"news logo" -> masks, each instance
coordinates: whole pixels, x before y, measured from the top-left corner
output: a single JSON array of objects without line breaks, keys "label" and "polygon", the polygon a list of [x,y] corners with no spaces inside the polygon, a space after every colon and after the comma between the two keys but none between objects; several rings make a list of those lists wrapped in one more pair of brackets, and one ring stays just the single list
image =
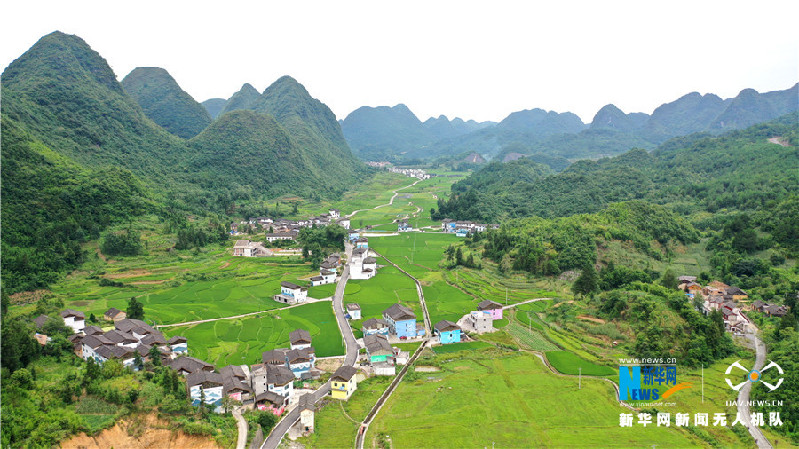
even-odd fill
[{"label": "news logo", "polygon": [[772,391],[776,390],[783,382],[784,378],[780,377],[776,384],[772,384],[763,380],[762,379],[762,373],[772,368],[777,368],[780,375],[784,375],[783,369],[777,364],[772,361],[769,364],[759,371],[755,369],[750,370],[741,365],[739,360],[732,364],[726,369],[725,374],[730,375],[734,367],[748,373],[747,374],[746,380],[735,385],[732,382],[729,378],[725,378],[726,383],[734,390],[737,391],[741,389],[747,382],[756,383],[760,382]]},{"label": "news logo", "polygon": [[691,388],[692,384],[688,382],[677,383],[677,367],[673,365],[627,366],[621,365],[619,369],[619,400],[623,401],[630,400],[652,400],[665,399],[680,390]]}]

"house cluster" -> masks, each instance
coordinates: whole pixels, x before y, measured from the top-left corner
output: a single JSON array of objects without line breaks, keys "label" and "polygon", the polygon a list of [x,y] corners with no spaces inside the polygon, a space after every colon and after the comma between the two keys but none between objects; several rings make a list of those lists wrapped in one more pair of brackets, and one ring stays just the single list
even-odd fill
[{"label": "house cluster", "polygon": [[442,231],[448,233],[454,233],[459,237],[466,237],[468,234],[486,231],[488,229],[499,229],[499,224],[481,224],[468,221],[457,221],[449,219],[444,219],[442,222]]},{"label": "house cluster", "polygon": [[788,310],[787,306],[783,305],[770,304],[759,300],[757,300],[752,303],[752,310],[754,310],[765,314],[769,316],[777,317],[781,317],[787,314]]},{"label": "house cluster", "polygon": [[427,173],[424,169],[412,168],[405,168],[389,167],[388,170],[389,172],[402,174],[409,177],[414,177],[423,180],[431,178],[433,175]]},{"label": "house cluster", "polygon": [[346,229],[350,229],[350,219],[346,217],[342,217],[339,209],[330,209],[327,213],[305,219],[296,220],[282,219],[273,219],[269,217],[251,217],[246,221],[231,224],[231,235],[240,235],[239,228],[245,226],[266,231],[266,240],[272,242],[279,240],[291,240],[296,239],[300,229],[315,226],[322,226],[332,224],[338,224]]},{"label": "house cluster", "polygon": [[748,294],[744,291],[737,287],[727,285],[719,281],[713,281],[704,287],[697,283],[695,276],[679,276],[678,281],[678,289],[683,290],[689,298],[702,300],[701,311],[706,314],[717,310],[722,313],[726,331],[739,335],[748,331],[751,324],[749,320],[742,312],[736,302],[748,299]]},{"label": "house cluster", "polygon": [[[188,393],[193,405],[198,405],[202,402],[216,412],[223,412],[223,398],[230,398],[263,411],[269,411],[276,415],[282,414],[289,405],[291,399],[295,393],[294,386],[295,381],[317,378],[321,375],[315,368],[315,354],[310,333],[303,329],[296,329],[290,333],[290,347],[262,352],[262,363],[251,365],[234,365],[223,367],[217,371],[213,365],[192,357],[179,357],[170,362],[169,366],[186,377]],[[355,385],[351,385],[344,389],[351,392],[355,390]]]},{"label": "house cluster", "polygon": [[367,161],[366,164],[367,165],[371,167],[378,168],[384,168],[392,166],[392,163],[387,161]]},{"label": "house cluster", "polygon": [[[85,360],[91,359],[101,364],[111,359],[120,360],[124,366],[139,369],[135,364],[137,353],[142,361],[149,359],[151,349],[156,346],[164,361],[175,358],[186,353],[188,349],[186,337],[175,336],[167,340],[162,333],[143,321],[136,319],[127,319],[125,312],[112,308],[104,314],[104,318],[110,321],[114,321],[114,329],[106,331],[97,326],[85,326],[85,313],[71,309],[64,310],[59,314],[66,326],[71,328],[74,334],[68,338],[73,343],[75,354]],[[33,321],[40,330],[49,319],[48,315],[41,315]]]}]

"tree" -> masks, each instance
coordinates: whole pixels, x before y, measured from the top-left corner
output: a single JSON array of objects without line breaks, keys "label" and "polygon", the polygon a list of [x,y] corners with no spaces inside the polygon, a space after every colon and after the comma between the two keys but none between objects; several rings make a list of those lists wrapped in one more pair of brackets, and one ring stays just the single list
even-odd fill
[{"label": "tree", "polygon": [[17,318],[12,320],[3,320],[2,327],[2,338],[0,342],[2,350],[2,362],[3,368],[7,368],[12,372],[18,369],[26,366],[39,355],[41,348],[37,341],[32,337],[33,333],[33,329],[26,323]]},{"label": "tree", "polygon": [[598,290],[598,276],[593,264],[587,264],[582,270],[581,274],[575,281],[573,285],[573,292],[584,296],[592,294]]},{"label": "tree", "polygon": [[661,279],[661,285],[666,288],[670,289],[674,289],[678,286],[678,281],[676,276],[673,271],[669,267],[664,273]]},{"label": "tree", "polygon": [[225,396],[222,400],[222,405],[226,414],[230,410],[231,410],[236,407],[242,405],[242,402],[231,397],[227,396]]},{"label": "tree", "polygon": [[157,346],[153,345],[150,350],[148,354],[151,360],[151,361],[154,366],[162,366],[161,355],[161,353]]},{"label": "tree", "polygon": [[143,306],[135,297],[131,297],[129,301],[126,313],[128,319],[135,319],[144,320],[144,313]]}]

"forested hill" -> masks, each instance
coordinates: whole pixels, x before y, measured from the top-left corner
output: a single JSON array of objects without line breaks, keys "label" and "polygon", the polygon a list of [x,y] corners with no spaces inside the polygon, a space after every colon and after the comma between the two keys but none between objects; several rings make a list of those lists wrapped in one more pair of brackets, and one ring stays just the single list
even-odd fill
[{"label": "forested hill", "polygon": [[121,82],[123,88],[142,108],[148,117],[171,133],[183,138],[190,138],[198,134],[209,125],[212,119],[204,107],[195,101],[187,92],[183,91],[175,80],[165,69],[156,67],[138,67],[128,74]]},{"label": "forested hill", "polygon": [[[79,264],[84,254],[80,244],[97,237],[108,225],[130,219],[145,212],[196,215],[223,214],[235,202],[262,201],[285,193],[319,199],[337,197],[371,171],[352,156],[332,113],[323,103],[310,97],[303,87],[290,78],[282,78],[262,96],[255,93],[262,111],[274,116],[252,111],[224,116],[205,129],[208,113],[193,100],[188,104],[199,124],[190,131],[205,130],[190,141],[167,132],[147,116],[141,106],[126,92],[105,60],[78,36],[55,32],[44,36],[2,72],[2,141],[3,289],[9,293],[43,287]],[[170,126],[167,115],[181,114],[180,89],[166,72],[136,70],[125,80],[128,87],[164,126]]]},{"label": "forested hill", "polygon": [[126,168],[143,177],[161,183],[173,183],[172,170],[185,159],[186,150],[180,139],[170,134],[149,119],[135,101],[126,94],[105,60],[79,37],[55,32],[43,37],[19,58],[12,62],[2,73],[3,91],[2,112],[4,117],[18,123],[43,143],[55,151],[87,167],[110,166]]},{"label": "forested hill", "polygon": [[[704,133],[667,141],[651,154],[643,150],[633,150],[621,155],[596,161],[579,161],[560,173],[538,179],[533,178],[510,182],[519,175],[521,169],[535,166],[520,161],[488,166],[474,173],[468,178],[453,185],[451,197],[446,201],[440,200],[436,216],[483,221],[495,221],[501,218],[532,216],[555,217],[599,211],[612,202],[641,199],[660,204],[670,204],[676,210],[687,213],[699,210],[714,212],[720,209],[757,209],[786,195],[799,193],[799,137],[797,133],[797,113],[792,113],[777,120],[715,137]],[[783,145],[772,143],[766,139],[780,137]]]}]

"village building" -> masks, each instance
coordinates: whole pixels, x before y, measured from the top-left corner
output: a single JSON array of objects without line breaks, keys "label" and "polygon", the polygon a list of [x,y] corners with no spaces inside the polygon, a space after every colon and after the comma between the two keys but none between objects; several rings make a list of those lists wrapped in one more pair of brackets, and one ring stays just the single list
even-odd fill
[{"label": "village building", "polygon": [[417,336],[416,316],[414,312],[407,307],[400,304],[394,304],[383,312],[383,318],[388,323],[390,332],[400,338],[412,338]]},{"label": "village building", "polygon": [[368,238],[364,237],[362,237],[355,240],[355,247],[357,248],[361,248],[368,249],[369,247],[368,242]]},{"label": "village building", "polygon": [[189,391],[189,397],[193,406],[198,406],[203,402],[213,411],[217,413],[224,411],[222,408],[222,399],[224,391],[224,380],[221,374],[213,372],[203,371],[199,371],[187,375],[186,380],[187,387]]},{"label": "village building", "polygon": [[302,329],[296,329],[289,334],[290,342],[290,349],[303,349],[310,348],[312,343],[312,339],[310,334],[308,330]]},{"label": "village building", "polygon": [[183,356],[174,359],[167,365],[179,374],[186,376],[190,374],[202,371],[207,372],[213,372],[215,368],[213,365],[194,357]]},{"label": "village building", "polygon": [[345,305],[346,311],[346,318],[354,320],[361,320],[361,308],[359,304],[355,303],[349,303]]},{"label": "village building", "polygon": [[498,320],[503,318],[503,310],[502,305],[496,302],[489,300],[484,300],[478,304],[477,311],[486,311],[490,313],[493,320]]},{"label": "village building", "polygon": [[288,351],[287,349],[279,348],[272,350],[266,351],[262,353],[262,361],[264,364],[273,365],[277,366],[286,364],[286,354]]},{"label": "village building", "polygon": [[169,339],[167,343],[168,343],[171,349],[172,353],[175,357],[182,354],[187,352],[188,348],[187,347],[187,338],[182,336],[174,336]]},{"label": "village building", "polygon": [[315,360],[315,356],[313,347],[309,347],[304,349],[295,349],[289,350],[286,354],[286,360],[289,368],[295,377],[299,379],[309,379],[315,377],[311,371],[314,367]]},{"label": "village building", "polygon": [[314,432],[314,422],[315,406],[312,394],[306,394],[301,396],[297,406],[300,411],[300,417],[298,424],[303,435],[307,435]]},{"label": "village building", "polygon": [[736,301],[747,300],[748,298],[748,294],[740,288],[734,286],[730,286],[732,287],[727,288],[725,292],[727,296],[728,295],[732,297],[732,300]]},{"label": "village building", "polygon": [[372,334],[363,336],[364,345],[366,350],[368,362],[371,364],[382,362],[391,362],[393,354],[392,348],[385,335]]},{"label": "village building", "polygon": [[337,224],[339,225],[345,229],[349,230],[351,227],[351,221],[350,219],[345,217],[346,218],[341,218],[337,220]]},{"label": "village building", "polygon": [[461,341],[461,329],[453,322],[447,320],[443,320],[435,324],[434,328],[435,332],[439,337],[439,342],[442,344],[456,343]]},{"label": "village building", "polygon": [[271,243],[276,241],[283,240],[294,240],[298,237],[298,232],[294,231],[288,232],[280,232],[266,233],[265,236],[266,240]]},{"label": "village building", "polygon": [[315,276],[310,279],[311,283],[311,286],[315,286],[329,284],[336,282],[336,271],[331,271],[327,269],[321,268],[319,276]]},{"label": "village building", "polygon": [[489,332],[493,331],[493,319],[491,313],[487,311],[471,311],[469,317],[469,323],[476,333],[480,334]]},{"label": "village building", "polygon": [[102,329],[100,327],[92,325],[93,326],[88,326],[84,328],[83,333],[85,335],[89,335],[102,334],[104,333]]},{"label": "village building", "polygon": [[271,391],[265,391],[255,397],[255,407],[261,411],[269,411],[275,415],[280,416],[284,412],[289,401],[288,399]]},{"label": "village building", "polygon": [[49,318],[47,315],[41,314],[43,315],[40,315],[36,318],[33,321],[37,329],[42,329]]},{"label": "village building", "polygon": [[253,241],[245,240],[237,240],[234,245],[233,250],[233,256],[253,257],[260,256],[264,256],[269,255],[266,249],[264,248],[262,243]]},{"label": "village building", "polygon": [[66,309],[59,314],[63,318],[65,326],[72,328],[74,333],[82,332],[85,326],[85,316],[83,312],[78,311],[71,309]]},{"label": "village building", "polygon": [[330,377],[331,385],[331,396],[336,399],[348,400],[353,393],[357,388],[357,380],[355,374],[357,373],[357,369],[351,366],[344,365],[338,368],[334,374]]},{"label": "village building", "polygon": [[117,309],[112,307],[106,311],[104,315],[104,319],[111,321],[117,321],[125,319],[127,316],[126,312]]},{"label": "village building", "polygon": [[302,287],[287,281],[281,281],[281,293],[273,296],[274,301],[287,304],[295,304],[305,302],[307,299],[307,287]]},{"label": "village building", "polygon": [[334,219],[337,219],[341,217],[340,212],[340,210],[336,209],[330,209],[328,212],[329,216]]},{"label": "village building", "polygon": [[374,335],[374,334],[387,336],[389,333],[389,326],[388,322],[382,319],[378,319],[370,318],[372,319],[365,320],[362,324],[362,331],[364,336],[369,335]]}]

